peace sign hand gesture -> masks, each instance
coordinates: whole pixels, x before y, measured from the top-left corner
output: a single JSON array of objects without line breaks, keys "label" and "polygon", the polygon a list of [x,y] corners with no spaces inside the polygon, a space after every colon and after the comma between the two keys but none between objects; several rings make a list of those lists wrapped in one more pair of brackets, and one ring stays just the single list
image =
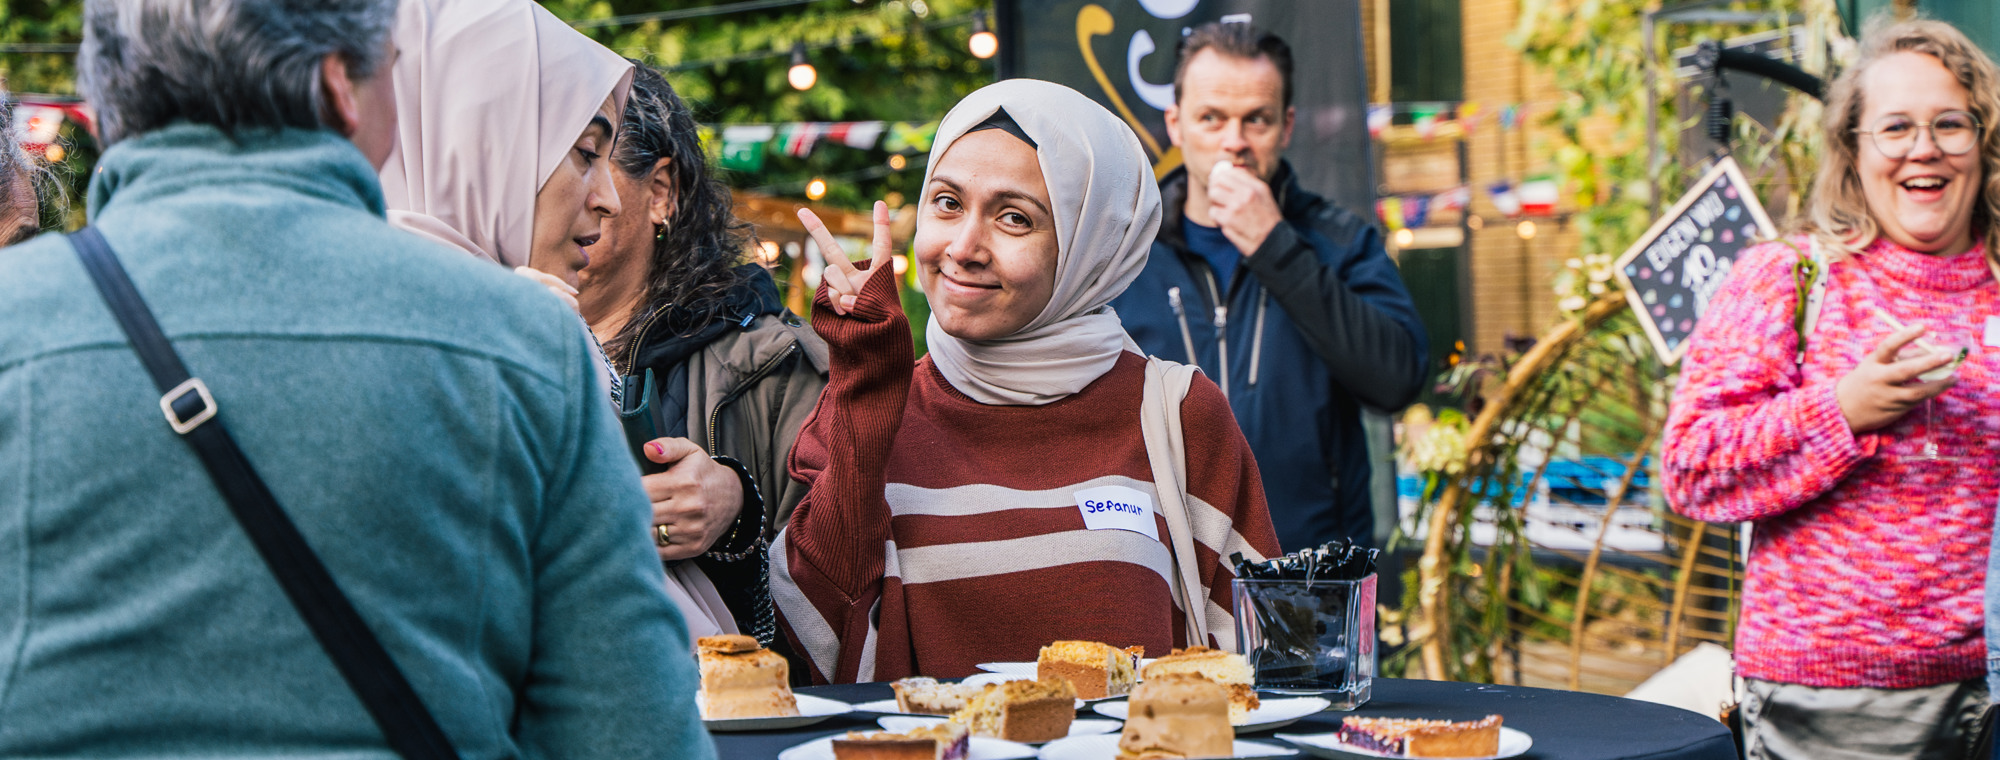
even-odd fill
[{"label": "peace sign hand gesture", "polygon": [[874,235],[868,269],[864,272],[849,261],[841,248],[818,217],[807,208],[800,208],[796,214],[824,254],[827,264],[822,276],[831,303],[837,314],[846,315],[856,306],[861,292],[871,278],[886,270],[893,271],[891,264],[893,245],[890,229],[890,216],[886,203],[877,200],[873,208]]}]

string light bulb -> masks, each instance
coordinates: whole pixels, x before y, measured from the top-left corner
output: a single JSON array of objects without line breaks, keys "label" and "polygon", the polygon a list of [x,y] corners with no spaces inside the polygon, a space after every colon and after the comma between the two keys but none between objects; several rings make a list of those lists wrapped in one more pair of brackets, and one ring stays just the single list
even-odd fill
[{"label": "string light bulb", "polygon": [[820,178],[814,178],[806,185],[806,194],[809,199],[815,201],[819,200],[824,197],[827,191],[827,186],[825,181]]},{"label": "string light bulb", "polygon": [[1415,241],[1415,234],[1411,229],[1406,228],[1397,230],[1394,234],[1394,242],[1398,248],[1409,248]]},{"label": "string light bulb", "polygon": [[1523,220],[1517,225],[1516,230],[1518,236],[1523,240],[1531,240],[1537,235],[1537,228],[1533,220]]},{"label": "string light bulb", "polygon": [[972,55],[980,59],[989,59],[998,53],[999,43],[997,36],[991,31],[986,22],[984,13],[979,13],[974,16],[972,27],[972,32],[968,40],[968,46]]},{"label": "string light bulb", "polygon": [[809,61],[805,47],[802,42],[795,42],[791,52],[791,65],[788,72],[788,82],[794,89],[802,91],[811,89],[817,82],[817,73],[815,68]]},{"label": "string light bulb", "polygon": [[906,168],[907,164],[907,158],[901,154],[892,154],[888,159],[887,164],[890,169],[896,171],[900,171]]}]

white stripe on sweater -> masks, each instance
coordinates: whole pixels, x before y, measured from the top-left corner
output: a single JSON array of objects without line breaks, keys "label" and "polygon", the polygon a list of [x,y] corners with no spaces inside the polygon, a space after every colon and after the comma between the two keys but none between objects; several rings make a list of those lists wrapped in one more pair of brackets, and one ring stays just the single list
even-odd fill
[{"label": "white stripe on sweater", "polygon": [[[937,489],[894,483],[887,484],[885,495],[893,515],[914,515],[956,517],[972,516],[1017,509],[1077,509],[1075,492],[1103,486],[1119,486],[1139,490],[1157,503],[1157,491],[1153,483],[1122,476],[1105,476],[1058,488],[1032,491],[1019,490],[991,484],[973,484]],[[1186,501],[1196,541],[1214,551],[1226,564],[1230,554],[1239,552],[1252,562],[1265,560],[1234,527],[1230,516],[1192,493]]]},{"label": "white stripe on sweater", "polygon": [[834,679],[839,653],[839,637],[820,612],[807,599],[790,572],[786,526],[775,538],[773,548],[769,555],[771,565],[769,577],[773,600],[802,647],[803,653],[826,678]]},{"label": "white stripe on sweater", "polygon": [[1105,476],[1058,488],[1034,491],[1015,489],[993,484],[971,484],[939,489],[934,489],[899,483],[888,483],[884,494],[894,516],[913,515],[963,517],[1019,509],[1077,509],[1076,491],[1105,486],[1119,486],[1137,490],[1158,502],[1153,483],[1122,476]]},{"label": "white stripe on sweater", "polygon": [[1115,530],[1075,530],[997,541],[960,543],[905,549],[898,553],[905,587],[918,584],[976,578],[1050,568],[1092,561],[1117,561],[1138,565],[1154,572],[1170,587],[1171,554],[1164,544],[1137,532]]}]

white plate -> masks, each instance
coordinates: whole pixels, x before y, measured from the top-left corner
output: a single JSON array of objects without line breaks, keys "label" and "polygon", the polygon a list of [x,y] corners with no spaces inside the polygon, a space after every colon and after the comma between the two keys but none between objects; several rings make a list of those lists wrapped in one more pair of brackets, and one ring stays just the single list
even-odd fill
[{"label": "white plate", "polygon": [[801,715],[795,716],[704,720],[705,727],[711,732],[723,732],[779,730],[803,727],[818,723],[831,717],[852,712],[855,708],[848,703],[802,694],[794,694]]},{"label": "white plate", "polygon": [[[1036,757],[1035,749],[1027,745],[983,737],[970,737],[967,760],[1025,760]],[[834,760],[832,745],[834,736],[828,736],[791,747],[778,755],[778,760]]]},{"label": "white plate", "polygon": [[[897,732],[906,732],[914,729],[945,722],[944,718],[928,716],[885,716],[876,721],[886,730]],[[1071,722],[1068,737],[1088,736],[1113,733],[1121,730],[1122,725],[1119,721],[1094,719],[1076,719]]]},{"label": "white plate", "polygon": [[1028,678],[1035,678],[1037,674],[1037,662],[994,662],[992,663],[980,663],[975,666],[981,670],[994,673],[1022,676]]},{"label": "white plate", "polygon": [[[1027,678],[1035,678],[1037,674],[1037,662],[993,662],[977,664],[975,667],[988,672],[1023,676]],[[1146,666],[1151,664],[1159,658],[1141,658],[1139,662],[1138,669],[1142,670]]]},{"label": "white plate", "polygon": [[[1260,706],[1246,715],[1246,722],[1235,726],[1236,733],[1240,734],[1271,730],[1292,724],[1303,718],[1326,710],[1331,704],[1327,699],[1316,697],[1260,699]],[[1126,720],[1130,702],[1106,702],[1093,705],[1093,710],[1103,715],[1120,720]]]},{"label": "white plate", "polygon": [[[1120,734],[1106,734],[1102,735],[1064,738],[1044,745],[1038,757],[1042,760],[1107,760],[1117,757]],[[1254,758],[1287,757],[1297,755],[1297,750],[1276,745],[1238,740],[1232,746],[1233,758]]]},{"label": "white plate", "polygon": [[[1339,741],[1335,733],[1309,735],[1279,734],[1275,737],[1295,744],[1314,756],[1336,760],[1350,760],[1354,758],[1371,758],[1396,757],[1346,745]],[[1524,732],[1503,726],[1500,733],[1499,754],[1483,758],[1469,758],[1465,760],[1495,760],[1514,757],[1526,753],[1532,746],[1532,738]]]}]

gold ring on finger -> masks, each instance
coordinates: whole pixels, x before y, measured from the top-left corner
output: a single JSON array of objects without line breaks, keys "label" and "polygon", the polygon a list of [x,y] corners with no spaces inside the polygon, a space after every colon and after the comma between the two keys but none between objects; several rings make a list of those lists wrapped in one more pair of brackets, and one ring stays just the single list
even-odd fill
[{"label": "gold ring on finger", "polygon": [[655,541],[658,546],[663,547],[669,546],[672,543],[670,526],[666,524],[661,524],[655,527]]}]

